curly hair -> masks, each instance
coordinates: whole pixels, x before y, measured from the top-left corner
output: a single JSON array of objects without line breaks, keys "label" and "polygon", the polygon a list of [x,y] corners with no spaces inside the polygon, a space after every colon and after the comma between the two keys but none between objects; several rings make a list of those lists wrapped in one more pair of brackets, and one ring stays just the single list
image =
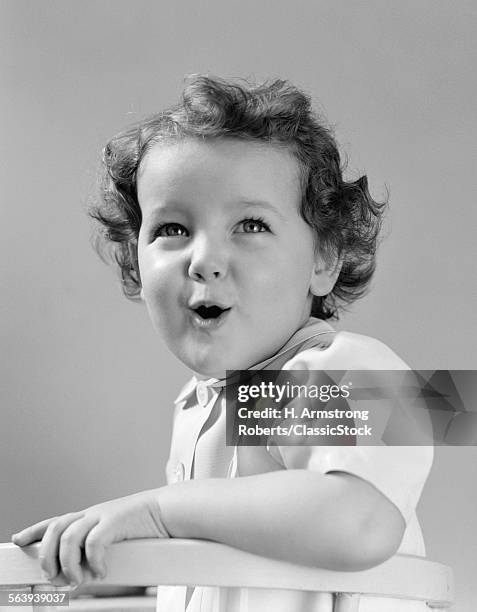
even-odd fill
[{"label": "curly hair", "polygon": [[312,109],[310,97],[287,81],[277,80],[258,85],[197,75],[189,78],[184,89],[180,104],[139,122],[111,139],[103,150],[100,197],[88,212],[100,224],[93,240],[95,248],[103,259],[112,260],[119,267],[124,295],[133,300],[139,296],[141,284],[137,258],[137,240],[141,224],[141,211],[137,196],[137,173],[142,160],[153,145],[191,138],[209,139],[230,138],[264,142],[287,148],[296,158],[300,167],[302,194],[300,212],[303,218],[312,228],[321,254],[331,262],[338,259],[343,265],[333,289],[327,296],[314,296],[311,314],[321,319],[338,318],[339,310],[365,294],[375,269],[376,248],[385,205],[371,198],[366,175],[347,183],[343,178],[343,169],[337,144],[331,129]]}]

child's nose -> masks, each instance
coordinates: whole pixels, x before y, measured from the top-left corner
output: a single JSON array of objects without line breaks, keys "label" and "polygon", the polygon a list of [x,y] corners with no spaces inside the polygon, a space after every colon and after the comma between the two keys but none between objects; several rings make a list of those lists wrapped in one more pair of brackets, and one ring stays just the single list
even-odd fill
[{"label": "child's nose", "polygon": [[212,280],[221,278],[226,275],[227,267],[227,257],[224,246],[215,241],[202,239],[195,244],[193,250],[188,271],[190,278],[200,282],[208,282]]}]

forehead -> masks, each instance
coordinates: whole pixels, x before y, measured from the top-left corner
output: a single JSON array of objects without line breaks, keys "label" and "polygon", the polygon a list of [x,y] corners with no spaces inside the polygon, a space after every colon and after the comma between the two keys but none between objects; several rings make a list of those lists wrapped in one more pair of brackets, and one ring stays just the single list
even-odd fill
[{"label": "forehead", "polygon": [[243,200],[254,199],[275,201],[287,199],[297,204],[300,198],[300,167],[294,156],[287,148],[260,142],[231,139],[201,140],[187,139],[178,142],[154,145],[147,153],[141,163],[138,173],[137,183],[138,197],[141,208],[152,200],[175,198],[212,198],[232,200],[239,198]]}]

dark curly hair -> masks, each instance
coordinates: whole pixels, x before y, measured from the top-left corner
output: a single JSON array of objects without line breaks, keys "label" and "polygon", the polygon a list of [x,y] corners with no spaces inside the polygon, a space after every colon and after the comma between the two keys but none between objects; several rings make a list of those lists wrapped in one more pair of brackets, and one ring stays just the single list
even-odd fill
[{"label": "dark curly hair", "polygon": [[189,138],[211,139],[218,138],[232,138],[263,142],[285,147],[296,157],[301,170],[301,215],[314,230],[316,241],[322,255],[330,261],[339,259],[343,264],[333,290],[327,295],[314,298],[311,314],[321,319],[338,318],[338,311],[365,293],[375,269],[376,246],[385,204],[376,202],[370,195],[366,175],[352,182],[343,181],[343,170],[337,144],[330,128],[312,109],[310,97],[286,81],[278,80],[258,85],[198,75],[188,78],[180,104],[146,119],[112,138],[103,151],[100,198],[88,212],[100,224],[93,238],[94,246],[102,258],[114,261],[120,269],[123,291],[128,298],[135,299],[140,294],[141,284],[137,260],[137,240],[141,224],[141,211],[137,197],[137,172],[142,160],[154,144]]}]

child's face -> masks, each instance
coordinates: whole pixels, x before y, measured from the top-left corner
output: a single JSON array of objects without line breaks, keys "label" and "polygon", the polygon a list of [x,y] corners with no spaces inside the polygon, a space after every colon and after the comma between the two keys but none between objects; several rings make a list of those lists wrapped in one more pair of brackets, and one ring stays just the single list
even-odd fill
[{"label": "child's face", "polygon": [[228,139],[201,142],[193,139],[166,145],[156,144],[145,156],[138,175],[138,197],[143,217],[138,243],[138,257],[144,298],[154,326],[177,357],[196,373],[213,377],[223,377],[226,369],[245,369],[274,354],[309,317],[313,292],[322,296],[331,290],[335,279],[316,254],[312,230],[299,214],[300,192],[298,164],[288,151],[266,144]]}]

